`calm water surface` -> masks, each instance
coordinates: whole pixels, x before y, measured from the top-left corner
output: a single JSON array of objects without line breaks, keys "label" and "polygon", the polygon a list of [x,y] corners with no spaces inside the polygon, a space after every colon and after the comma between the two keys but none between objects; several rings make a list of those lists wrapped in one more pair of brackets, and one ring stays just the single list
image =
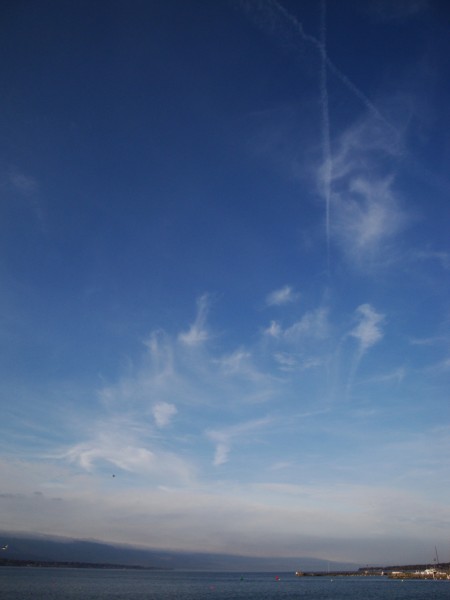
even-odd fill
[{"label": "calm water surface", "polygon": [[267,573],[219,573],[203,572],[107,570],[34,568],[18,568],[0,567],[0,600],[145,600],[294,600],[445,600],[450,600],[450,581],[400,581],[374,577],[370,578],[345,577],[331,579],[327,577],[309,578],[298,578],[290,573],[275,574]]}]

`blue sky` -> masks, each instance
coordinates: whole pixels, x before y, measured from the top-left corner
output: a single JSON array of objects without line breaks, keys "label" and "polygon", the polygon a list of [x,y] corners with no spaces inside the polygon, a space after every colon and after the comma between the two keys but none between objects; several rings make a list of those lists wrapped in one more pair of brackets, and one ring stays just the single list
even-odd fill
[{"label": "blue sky", "polygon": [[322,2],[277,0],[54,2],[4,2],[1,21],[2,94],[0,174],[1,208],[1,359],[0,528],[165,548],[275,556],[304,556],[369,563],[429,561],[437,545],[441,560],[450,560],[450,432],[448,390],[450,367],[449,119],[449,7],[436,0]]}]

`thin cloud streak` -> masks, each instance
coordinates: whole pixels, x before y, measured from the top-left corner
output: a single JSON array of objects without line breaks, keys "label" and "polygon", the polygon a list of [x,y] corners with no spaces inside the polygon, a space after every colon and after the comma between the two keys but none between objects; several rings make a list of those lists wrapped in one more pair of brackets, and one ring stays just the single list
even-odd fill
[{"label": "thin cloud streak", "polygon": [[91,474],[108,471],[113,474],[117,469],[131,475],[147,477],[152,476],[155,481],[177,481],[179,485],[186,485],[193,479],[195,470],[186,460],[174,453],[163,449],[158,442],[158,437],[152,433],[150,422],[144,423],[116,413],[112,416],[104,419],[92,425],[92,435],[84,441],[80,442],[61,450],[52,457],[55,460],[74,465]]},{"label": "thin cloud streak", "polygon": [[188,346],[198,346],[209,339],[209,334],[205,327],[207,317],[209,308],[209,298],[207,294],[205,294],[198,299],[197,304],[197,315],[195,320],[188,331],[179,334],[179,340],[184,344]]},{"label": "thin cloud streak", "polygon": [[373,115],[387,126],[391,132],[397,134],[395,127],[386,119],[378,109],[360,89],[339,69],[335,65],[330,59],[323,44],[315,37],[305,32],[303,25],[276,0],[268,0],[268,4],[283,16],[293,26],[295,30],[304,41],[313,45],[317,50],[327,66],[338,78],[362,103]]},{"label": "thin cloud streak", "polygon": [[238,438],[245,436],[245,437],[269,425],[273,420],[269,417],[262,418],[246,422],[240,423],[220,429],[210,430],[206,432],[209,439],[216,443],[216,449],[214,459],[214,465],[219,466],[225,464],[228,460],[231,449],[232,442]]},{"label": "thin cloud streak", "polygon": [[323,48],[320,75],[320,95],[322,111],[322,132],[323,164],[324,195],[326,211],[326,218],[325,216],[326,228],[327,261],[329,264],[330,240],[330,209],[331,191],[332,169],[332,159],[330,135],[330,123],[328,93],[327,78],[327,66],[325,58],[327,54],[326,45],[327,30],[326,29],[326,0],[321,0],[321,14],[320,41]]},{"label": "thin cloud streak", "polygon": [[446,270],[450,270],[450,253],[442,251],[434,251],[428,250],[426,251],[418,251],[414,254],[419,260],[428,261],[435,261],[442,266],[442,268]]},{"label": "thin cloud streak", "polygon": [[286,285],[281,288],[273,291],[267,296],[266,302],[268,306],[279,306],[295,302],[300,298],[300,294],[295,292],[291,286]]},{"label": "thin cloud streak", "polygon": [[359,343],[359,354],[362,356],[369,348],[377,343],[383,338],[383,334],[379,325],[384,321],[384,315],[376,312],[370,304],[363,304],[358,307],[356,311],[358,320],[359,321],[356,327],[351,331],[349,335],[355,338]]},{"label": "thin cloud streak", "polygon": [[378,312],[369,304],[364,304],[357,307],[355,316],[358,321],[357,325],[350,331],[348,335],[356,339],[358,344],[357,350],[352,361],[347,386],[347,399],[350,399],[352,388],[354,384],[354,380],[360,364],[363,357],[370,348],[382,340],[384,334],[381,329],[381,325],[386,317]]},{"label": "thin cloud streak", "polygon": [[305,312],[300,319],[284,329],[277,321],[271,321],[270,325],[263,331],[264,335],[273,338],[283,339],[288,342],[294,343],[301,339],[315,339],[319,340],[327,337],[329,329],[328,316],[328,309],[322,307]]}]

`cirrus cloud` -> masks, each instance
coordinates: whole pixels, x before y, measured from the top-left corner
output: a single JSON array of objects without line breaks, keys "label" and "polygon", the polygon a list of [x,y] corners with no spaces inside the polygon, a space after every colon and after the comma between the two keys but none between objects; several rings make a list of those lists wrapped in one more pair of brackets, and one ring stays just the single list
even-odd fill
[{"label": "cirrus cloud", "polygon": [[177,408],[172,404],[165,402],[159,402],[153,406],[153,414],[156,424],[160,429],[168,425],[173,417],[178,413]]},{"label": "cirrus cloud", "polygon": [[278,306],[291,303],[297,301],[301,294],[294,292],[292,286],[286,285],[281,288],[273,291],[267,296],[266,300],[267,306]]}]

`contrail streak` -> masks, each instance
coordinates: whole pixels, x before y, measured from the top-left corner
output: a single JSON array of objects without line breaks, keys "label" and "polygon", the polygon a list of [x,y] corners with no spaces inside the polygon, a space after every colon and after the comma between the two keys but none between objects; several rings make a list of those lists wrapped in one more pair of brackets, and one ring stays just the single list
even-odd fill
[{"label": "contrail streak", "polygon": [[323,181],[326,212],[326,217],[325,221],[326,231],[327,255],[327,260],[329,264],[330,226],[330,203],[331,191],[332,169],[332,160],[330,138],[330,125],[328,95],[327,80],[326,45],[326,0],[322,0],[321,5],[321,14],[320,41],[323,52],[321,53],[322,59],[320,75],[320,91],[322,114],[322,138],[324,169]]},{"label": "contrail streak", "polygon": [[292,15],[276,0],[269,0],[269,4],[280,13],[292,24],[296,31],[304,41],[312,44],[320,54],[325,64],[330,70],[356,97],[360,99],[367,109],[395,133],[398,133],[394,126],[390,123],[378,109],[360,89],[350,81],[348,77],[331,61],[327,54],[326,49],[322,41],[311,35],[306,33],[301,22],[300,22]]}]

